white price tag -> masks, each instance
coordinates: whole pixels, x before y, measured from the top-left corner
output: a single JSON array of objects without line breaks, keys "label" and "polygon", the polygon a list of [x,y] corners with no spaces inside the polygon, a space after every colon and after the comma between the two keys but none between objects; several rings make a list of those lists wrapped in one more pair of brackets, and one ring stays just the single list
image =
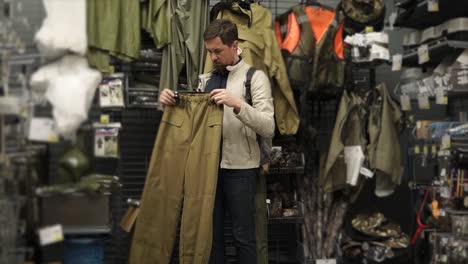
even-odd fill
[{"label": "white price tag", "polygon": [[396,54],[392,56],[392,71],[400,71],[402,67],[402,55],[400,54]]},{"label": "white price tag", "polygon": [[370,170],[364,167],[361,167],[360,170],[360,174],[361,174],[370,179],[374,176],[374,173]]},{"label": "white price tag", "polygon": [[54,226],[45,227],[38,230],[39,237],[40,243],[41,246],[45,246],[51,244],[63,241],[64,237],[62,227],[61,225],[52,225]]},{"label": "white price tag", "polygon": [[401,95],[400,97],[400,101],[401,107],[403,111],[411,111],[411,106],[410,97],[407,95]]},{"label": "white price tag", "polygon": [[429,61],[430,60],[429,53],[428,45],[426,44],[422,44],[418,49],[418,62],[419,64],[423,64]]},{"label": "white price tag", "polygon": [[442,88],[440,87],[436,89],[436,104],[445,105],[449,104],[448,103],[448,98],[445,93],[445,90]]},{"label": "white price tag", "polygon": [[441,177],[445,177],[447,175],[446,172],[446,168],[443,168],[440,173],[440,174]]},{"label": "white price tag", "polygon": [[418,95],[418,104],[420,109],[430,109],[429,99],[427,95],[420,95],[422,94]]},{"label": "white price tag", "polygon": [[451,140],[450,135],[447,134],[442,137],[441,149],[449,149],[451,146]]},{"label": "white price tag", "polygon": [[440,216],[445,217],[447,215],[445,209],[441,208],[440,210],[439,208]]},{"label": "white price tag", "polygon": [[353,47],[352,50],[352,57],[355,58],[359,58],[360,56],[359,48],[357,47]]},{"label": "white price tag", "polygon": [[439,10],[439,0],[428,0],[428,11],[431,12],[438,12]]},{"label": "white price tag", "polygon": [[335,264],[337,263],[336,260],[337,259],[317,259],[316,262],[316,264]]},{"label": "white price tag", "polygon": [[394,29],[394,25],[396,21],[397,17],[398,16],[396,12],[392,12],[389,17],[389,24],[390,30],[393,30]]},{"label": "white price tag", "polygon": [[55,129],[55,121],[50,118],[41,118],[35,117],[31,119],[28,134],[28,139],[32,141],[45,142],[51,142],[51,143],[59,141],[59,136]]}]

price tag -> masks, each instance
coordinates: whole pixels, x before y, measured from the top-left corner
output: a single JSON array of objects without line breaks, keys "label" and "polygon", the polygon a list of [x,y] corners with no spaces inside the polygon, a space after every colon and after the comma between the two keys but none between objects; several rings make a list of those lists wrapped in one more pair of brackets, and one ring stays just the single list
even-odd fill
[{"label": "price tag", "polygon": [[422,94],[418,95],[418,104],[420,109],[430,109],[429,99],[427,95],[420,95]]},{"label": "price tag", "polygon": [[101,114],[103,115],[100,115],[100,123],[103,124],[109,124],[110,120],[110,119],[109,115],[105,114]]},{"label": "price tag", "polygon": [[449,149],[451,146],[451,140],[450,136],[446,134],[442,138],[441,149]]},{"label": "price tag", "polygon": [[431,152],[431,154],[435,154],[433,155],[437,154],[437,146],[436,145],[432,145]]},{"label": "price tag", "polygon": [[374,30],[373,26],[366,26],[365,28],[365,32],[368,33],[374,32]]},{"label": "price tag", "polygon": [[445,177],[446,175],[446,168],[443,168],[440,173],[440,175],[441,177]]},{"label": "price tag", "polygon": [[420,154],[420,148],[417,144],[414,148],[414,153],[416,154]]},{"label": "price tag", "polygon": [[359,58],[360,56],[359,48],[357,47],[353,47],[352,50],[352,57],[355,58]]},{"label": "price tag", "polygon": [[448,103],[448,98],[445,94],[445,92],[443,88],[437,88],[436,91],[436,104],[445,105],[449,104]]},{"label": "price tag", "polygon": [[45,246],[51,244],[63,241],[64,237],[62,227],[61,225],[52,225],[54,226],[45,227],[38,230],[39,237],[40,243],[41,246]]},{"label": "price tag", "polygon": [[426,156],[429,152],[429,149],[427,145],[424,145],[423,148],[423,152]]},{"label": "price tag", "polygon": [[400,98],[401,107],[403,111],[411,111],[411,106],[410,97],[407,95],[401,95]]},{"label": "price tag", "polygon": [[396,21],[397,17],[398,16],[396,12],[392,12],[389,17],[389,24],[390,30],[393,30],[394,29],[394,25]]},{"label": "price tag", "polygon": [[439,10],[439,0],[428,0],[428,11],[431,12],[438,12]]},{"label": "price tag", "polygon": [[48,142],[55,143],[57,143],[59,141],[59,137],[56,135],[49,135],[48,138]]},{"label": "price tag", "polygon": [[426,44],[422,44],[418,49],[418,62],[419,64],[423,64],[429,61],[430,60],[429,53],[428,45]]},{"label": "price tag", "polygon": [[441,208],[439,209],[440,215],[441,216],[443,217],[446,216],[446,212],[445,209]]},{"label": "price tag", "polygon": [[396,54],[392,56],[392,71],[400,71],[402,67],[402,55],[400,54]]},{"label": "price tag", "polygon": [[316,262],[316,264],[335,264],[337,263],[336,260],[337,259],[317,259]]}]

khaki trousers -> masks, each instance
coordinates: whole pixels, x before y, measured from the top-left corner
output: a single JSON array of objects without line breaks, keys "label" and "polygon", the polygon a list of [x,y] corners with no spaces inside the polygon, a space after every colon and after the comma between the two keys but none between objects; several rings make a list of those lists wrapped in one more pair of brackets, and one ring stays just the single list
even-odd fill
[{"label": "khaki trousers", "polygon": [[[181,222],[179,252],[180,263],[189,264],[199,263],[203,264],[208,263],[212,245],[212,216],[214,204],[220,155],[220,147],[222,132],[222,122],[223,114],[222,109],[210,101],[209,94],[181,94],[178,105],[165,108],[154,147],[141,201],[141,211],[138,218],[132,244],[129,264],[169,264],[180,216]],[[183,209],[180,214],[181,205]]]}]

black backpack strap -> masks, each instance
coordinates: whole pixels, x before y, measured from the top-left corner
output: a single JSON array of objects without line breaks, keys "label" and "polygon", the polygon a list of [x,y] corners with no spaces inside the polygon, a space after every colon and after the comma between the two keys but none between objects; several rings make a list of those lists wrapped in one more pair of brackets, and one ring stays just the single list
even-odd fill
[{"label": "black backpack strap", "polygon": [[245,98],[247,103],[252,106],[253,105],[252,101],[251,88],[251,84],[252,78],[256,70],[254,67],[250,67],[246,74],[245,87],[246,91],[245,94]]}]

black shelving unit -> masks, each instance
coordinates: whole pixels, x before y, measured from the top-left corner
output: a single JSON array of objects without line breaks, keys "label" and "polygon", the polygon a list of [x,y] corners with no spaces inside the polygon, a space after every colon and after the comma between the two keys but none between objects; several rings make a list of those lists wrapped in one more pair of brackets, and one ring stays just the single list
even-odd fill
[{"label": "black shelving unit", "polygon": [[418,49],[414,48],[406,51],[403,57],[403,66],[424,67],[434,67],[438,65],[447,55],[456,52],[460,52],[464,49],[468,48],[468,41],[449,40],[446,38],[442,38],[444,39],[437,40],[427,43],[429,51],[429,56],[430,60],[423,64],[419,64],[418,59]]},{"label": "black shelving unit", "polygon": [[415,5],[411,5],[407,8],[402,10],[399,14],[395,22],[395,26],[400,27],[412,28],[417,29],[423,29],[431,26],[438,25],[452,18],[464,17],[468,17],[468,1],[460,0],[439,0],[439,12],[430,12],[428,9],[428,0],[423,0],[425,1],[421,1]]}]

